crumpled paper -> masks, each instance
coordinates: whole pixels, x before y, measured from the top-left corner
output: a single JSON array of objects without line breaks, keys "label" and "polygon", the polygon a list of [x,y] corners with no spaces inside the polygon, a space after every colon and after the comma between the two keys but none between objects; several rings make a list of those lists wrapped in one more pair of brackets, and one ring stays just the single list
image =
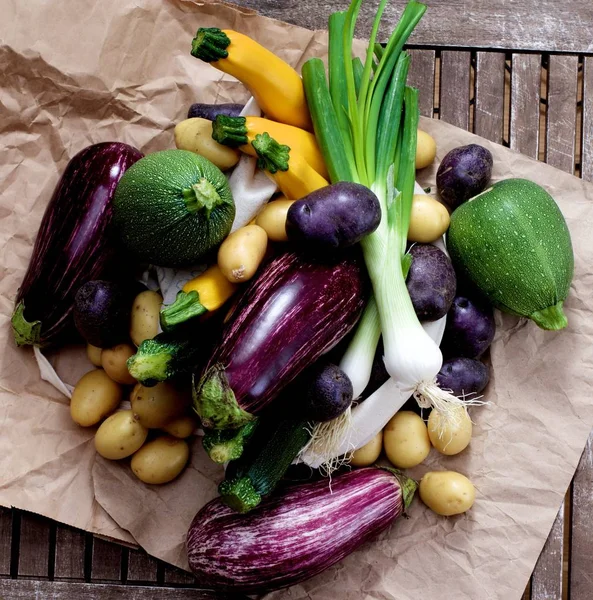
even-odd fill
[{"label": "crumpled paper", "polygon": [[[186,0],[104,0],[99,3],[88,0],[7,0],[0,25],[0,132],[3,150],[0,166],[0,343],[4,349],[0,363],[0,504],[33,511],[71,525],[143,547],[152,555],[186,568],[184,545],[186,530],[197,509],[214,496],[223,470],[206,459],[199,445],[194,442],[191,465],[176,482],[163,486],[148,486],[135,479],[126,462],[112,463],[95,455],[92,429],[82,429],[71,422],[67,398],[39,377],[32,350],[15,348],[9,322],[17,289],[23,278],[43,211],[69,158],[90,143],[119,139],[148,152],[173,147],[173,128],[192,102],[245,101],[250,95],[238,82],[189,56],[190,41],[199,25],[235,28],[254,37],[298,68],[308,56],[326,56],[326,35],[271,20],[226,5]],[[385,533],[322,575],[289,590],[270,594],[270,598],[349,599],[376,597],[404,600],[421,596],[427,600],[448,597],[462,600],[519,598],[532,571],[573,474],[593,422],[590,383],[593,379],[593,244],[593,187],[571,176],[441,122],[423,119],[420,125],[438,140],[438,161],[454,146],[475,142],[490,148],[495,158],[494,178],[525,177],[541,183],[556,199],[566,217],[573,238],[576,264],[575,277],[566,307],[570,326],[561,332],[543,332],[533,324],[497,313],[498,333],[491,352],[493,375],[485,397],[492,404],[472,411],[476,431],[469,448],[454,458],[431,453],[425,464],[410,472],[419,478],[427,469],[452,469],[467,474],[477,486],[476,504],[468,514],[446,519],[432,514],[418,500],[410,507],[408,520],[401,519]],[[71,384],[92,367],[80,347],[70,347],[49,358],[64,381]],[[434,187],[435,167],[419,173],[420,184]]]}]

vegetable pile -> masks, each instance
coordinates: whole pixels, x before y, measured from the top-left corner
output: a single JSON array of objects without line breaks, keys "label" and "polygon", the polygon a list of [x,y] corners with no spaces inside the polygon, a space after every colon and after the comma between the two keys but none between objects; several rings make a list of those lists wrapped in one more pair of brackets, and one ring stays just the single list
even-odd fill
[{"label": "vegetable pile", "polygon": [[[78,381],[71,396],[71,418],[82,427],[95,427],[95,446],[99,456],[126,465],[144,485],[165,484],[182,475],[196,443],[225,470],[217,498],[197,512],[187,535],[188,562],[203,587],[230,592],[261,593],[302,582],[332,565],[392,524],[410,506],[416,488],[424,504],[440,516],[460,515],[472,507],[477,493],[466,475],[450,471],[428,472],[418,484],[402,471],[421,465],[433,451],[449,457],[469,450],[474,426],[469,412],[484,404],[490,376],[488,350],[495,337],[494,309],[530,319],[542,329],[559,330],[568,324],[562,308],[572,281],[574,259],[568,228],[553,198],[536,183],[515,178],[492,182],[493,160],[488,149],[476,144],[453,149],[439,161],[436,196],[416,185],[416,172],[435,163],[438,143],[419,127],[418,91],[406,84],[411,57],[403,48],[427,6],[410,0],[386,45],[376,43],[386,0],[379,3],[364,61],[352,56],[353,35],[362,0],[354,0],[348,9],[330,15],[328,70],[319,58],[308,59],[300,73],[246,35],[230,30],[199,28],[190,54],[244,83],[264,115],[235,104],[193,104],[173,132],[175,147],[148,154],[116,141],[88,146],[70,161],[43,217],[30,264],[17,298],[12,320],[15,343],[53,349],[71,341],[84,342],[92,369]],[[260,204],[250,221],[236,222],[246,200],[231,179],[246,161],[253,161],[278,191]],[[174,299],[164,281],[177,276]],[[157,271],[158,285],[145,275]]]}]

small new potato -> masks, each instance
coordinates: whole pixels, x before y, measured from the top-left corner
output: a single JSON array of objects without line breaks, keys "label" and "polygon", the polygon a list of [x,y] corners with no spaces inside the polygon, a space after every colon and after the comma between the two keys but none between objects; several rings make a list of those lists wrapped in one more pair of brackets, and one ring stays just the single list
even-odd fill
[{"label": "small new potato", "polygon": [[70,406],[71,417],[75,423],[84,427],[89,427],[98,423],[117,408],[123,398],[123,391],[121,386],[110,378],[103,370],[97,369],[85,374],[78,382],[73,391]]},{"label": "small new potato", "polygon": [[284,242],[288,240],[286,229],[286,219],[289,207],[296,201],[287,199],[283,196],[266,204],[256,217],[255,223],[266,231],[268,237],[271,241],[278,242]]},{"label": "small new potato", "polygon": [[136,353],[136,349],[129,344],[122,343],[108,349],[103,350],[101,356],[101,361],[103,368],[109,377],[118,383],[125,385],[131,385],[136,383],[136,381],[129,372],[127,366],[127,360]]},{"label": "small new potato", "polygon": [[144,340],[153,338],[158,334],[159,326],[160,311],[163,300],[162,296],[158,293],[150,290],[146,290],[137,295],[133,302],[130,327],[130,336],[134,344],[138,347]]},{"label": "small new potato", "polygon": [[148,443],[135,453],[131,461],[131,468],[134,474],[143,482],[149,484],[162,484],[170,482],[182,472],[189,459],[189,445],[183,440],[168,436],[162,436]]},{"label": "small new potato", "polygon": [[434,408],[431,412],[428,421],[428,432],[430,440],[435,449],[441,453],[447,455],[454,455],[459,453],[469,445],[472,434],[472,423],[465,406],[458,405],[450,408],[452,414],[446,415]]},{"label": "small new potato", "polygon": [[427,243],[435,241],[443,235],[449,227],[450,221],[449,212],[445,206],[433,198],[427,195],[417,194],[413,196],[408,235],[408,240],[412,242],[418,242]]},{"label": "small new potato", "polygon": [[437,149],[435,140],[427,133],[421,130],[417,130],[417,144],[415,166],[417,170],[424,168],[432,164],[436,156]]},{"label": "small new potato", "polygon": [[374,464],[379,457],[380,456],[383,444],[383,431],[381,430],[371,441],[354,452],[350,461],[350,465],[357,467],[365,467]]},{"label": "small new potato", "polygon": [[435,471],[426,473],[420,482],[419,493],[421,499],[434,513],[444,516],[449,516],[464,513],[472,507],[475,499],[475,488],[468,478],[461,474],[453,471]]},{"label": "small new potato", "polygon": [[227,237],[220,246],[218,253],[218,265],[221,271],[230,282],[237,283],[248,281],[256,272],[266,253],[268,237],[265,230],[257,225],[247,225],[238,229]]},{"label": "small new potato", "polygon": [[191,401],[191,396],[187,391],[181,390],[169,382],[161,382],[152,387],[145,387],[139,384],[135,386],[131,398],[131,408],[135,416],[144,427],[151,428],[161,428],[185,413]]},{"label": "small new potato", "polygon": [[101,356],[102,348],[94,346],[90,344],[87,344],[87,356],[89,360],[94,366],[98,367],[102,367]]},{"label": "small new potato", "polygon": [[197,117],[195,118],[189,118],[177,124],[174,131],[175,144],[177,148],[190,151],[200,155],[209,160],[220,169],[224,171],[236,165],[240,157],[239,151],[219,143],[212,138],[212,121],[202,118]]},{"label": "small new potato", "polygon": [[428,456],[431,446],[426,425],[419,415],[411,411],[400,411],[388,422],[383,431],[383,444],[387,458],[393,465],[399,468],[410,468],[418,465]]},{"label": "small new potato", "polygon": [[148,434],[148,429],[142,426],[136,418],[131,410],[125,410],[117,412],[109,417],[100,426],[95,435],[95,448],[100,455],[107,459],[114,460],[119,460],[128,457],[137,451],[144,443]]},{"label": "small new potato", "polygon": [[177,438],[187,438],[194,432],[198,425],[198,420],[190,415],[187,415],[176,418],[168,423],[162,428],[164,431]]}]

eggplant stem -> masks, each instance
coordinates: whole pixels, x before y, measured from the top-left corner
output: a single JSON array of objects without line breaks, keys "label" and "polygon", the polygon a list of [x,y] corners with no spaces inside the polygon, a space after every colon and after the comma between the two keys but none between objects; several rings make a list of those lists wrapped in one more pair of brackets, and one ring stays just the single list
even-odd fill
[{"label": "eggplant stem", "polygon": [[18,346],[28,345],[40,346],[41,330],[41,321],[38,320],[30,322],[25,318],[24,313],[25,309],[24,302],[21,301],[16,307],[11,318],[11,322],[15,341]]}]

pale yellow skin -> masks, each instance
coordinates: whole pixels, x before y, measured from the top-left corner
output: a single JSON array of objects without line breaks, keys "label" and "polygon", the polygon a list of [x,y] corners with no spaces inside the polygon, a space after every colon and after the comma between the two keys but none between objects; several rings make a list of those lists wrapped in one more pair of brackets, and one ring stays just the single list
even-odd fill
[{"label": "pale yellow skin", "polygon": [[395,466],[399,468],[410,468],[418,465],[428,456],[431,446],[426,425],[419,415],[411,411],[400,411],[388,422],[383,431],[383,446],[388,460]]},{"label": "pale yellow skin", "polygon": [[268,237],[271,241],[278,242],[283,242],[288,240],[286,229],[286,223],[287,213],[294,200],[289,200],[284,197],[281,197],[266,204],[256,217],[255,223],[266,231]]},{"label": "pale yellow skin", "polygon": [[354,452],[349,463],[353,466],[360,467],[365,467],[374,464],[379,457],[380,456],[383,444],[383,431],[379,431],[379,433],[370,441],[365,445]]},{"label": "pale yellow skin", "polygon": [[131,461],[131,468],[134,474],[143,482],[149,484],[163,484],[172,481],[184,470],[189,458],[189,447],[185,441],[171,436],[162,436],[148,443],[135,453]]},{"label": "pale yellow skin", "polygon": [[145,387],[139,384],[135,386],[131,396],[131,407],[134,414],[140,423],[147,428],[161,428],[185,413],[191,401],[191,397],[189,393],[180,390],[169,382],[161,382],[152,387]]},{"label": "pale yellow skin", "polygon": [[475,488],[468,478],[461,474],[453,471],[436,471],[426,473],[419,484],[419,494],[422,501],[434,512],[443,516],[450,516],[463,513],[471,508],[475,500]]},{"label": "pale yellow skin", "polygon": [[198,425],[197,419],[189,415],[176,418],[162,427],[164,431],[177,438],[187,438],[194,432]]},{"label": "pale yellow skin", "polygon": [[450,220],[449,212],[445,206],[430,196],[417,194],[413,196],[408,235],[408,240],[412,242],[430,243],[441,237],[449,228]]},{"label": "pale yellow skin", "polygon": [[114,411],[119,405],[123,397],[123,390],[121,386],[110,378],[103,370],[97,369],[85,374],[78,382],[73,391],[70,406],[71,417],[75,423],[84,427],[89,427],[95,425]]},{"label": "pale yellow skin", "polygon": [[175,144],[177,148],[190,151],[200,155],[207,159],[223,171],[231,168],[236,165],[240,157],[240,152],[219,143],[212,138],[212,121],[201,118],[191,118],[182,121],[176,125],[174,132]]},{"label": "pale yellow skin", "polygon": [[431,165],[434,161],[437,149],[435,140],[427,133],[421,130],[417,130],[417,144],[415,164],[416,169],[421,169]]},{"label": "pale yellow skin", "polygon": [[148,434],[148,429],[142,426],[134,416],[132,410],[123,410],[115,413],[105,420],[98,429],[95,435],[95,447],[98,453],[106,459],[115,460],[119,460],[128,457],[137,451],[144,443]]},{"label": "pale yellow skin", "polygon": [[218,266],[225,277],[232,283],[240,283],[245,282],[252,278],[265,256],[268,238],[264,229],[255,224],[245,226],[230,234],[221,245],[218,252]]},{"label": "pale yellow skin", "polygon": [[118,383],[125,385],[134,385],[136,381],[129,372],[126,363],[128,359],[136,353],[136,349],[129,344],[122,343],[108,349],[103,350],[101,356],[101,362],[103,368],[109,377]]},{"label": "pale yellow skin", "polygon": [[431,443],[440,453],[447,455],[454,455],[459,453],[465,449],[469,444],[472,436],[472,423],[465,406],[461,406],[449,407],[452,412],[450,416],[446,417],[438,411],[433,409],[428,420],[428,432]]},{"label": "pale yellow skin", "polygon": [[92,364],[97,367],[102,367],[101,356],[102,352],[102,348],[97,347],[90,344],[88,344],[86,349],[87,353],[87,357]]},{"label": "pale yellow skin", "polygon": [[154,338],[158,332],[160,311],[163,300],[162,296],[157,292],[146,290],[137,295],[132,306],[130,329],[130,336],[134,344],[138,347],[144,340]]}]

